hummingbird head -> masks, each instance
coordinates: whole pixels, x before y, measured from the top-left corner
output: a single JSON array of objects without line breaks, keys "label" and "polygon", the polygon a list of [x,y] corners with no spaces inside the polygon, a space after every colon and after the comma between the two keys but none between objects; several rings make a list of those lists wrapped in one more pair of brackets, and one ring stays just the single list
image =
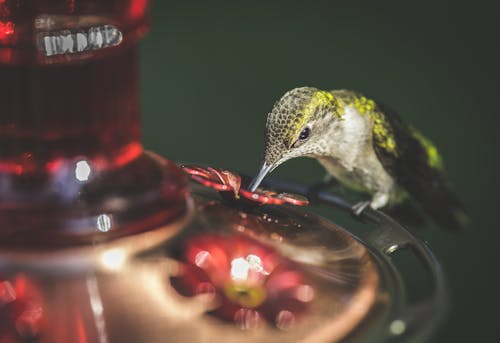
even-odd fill
[{"label": "hummingbird head", "polygon": [[332,93],[309,87],[301,87],[288,91],[281,99],[276,102],[272,110],[268,115],[266,125],[264,161],[258,173],[251,182],[249,189],[253,191],[257,188],[266,175],[284,162],[293,158],[305,156],[310,157],[321,155],[328,151],[327,133],[332,122],[341,118],[343,111],[342,105]]}]

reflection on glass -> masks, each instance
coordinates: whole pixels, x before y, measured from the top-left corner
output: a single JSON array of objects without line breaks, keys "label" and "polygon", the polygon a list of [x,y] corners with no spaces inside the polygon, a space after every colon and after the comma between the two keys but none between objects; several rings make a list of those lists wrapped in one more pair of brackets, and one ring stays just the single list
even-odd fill
[{"label": "reflection on glass", "polygon": [[231,262],[231,272],[230,270],[231,278],[235,281],[246,281],[248,277],[248,273],[250,268],[249,264],[246,260],[246,259],[240,257],[240,258],[233,259]]},{"label": "reflection on glass", "polygon": [[250,309],[242,308],[235,312],[234,321],[236,326],[243,330],[249,330],[254,329],[261,325],[262,319],[258,311]]},{"label": "reflection on glass", "polygon": [[43,314],[43,310],[41,306],[33,304],[29,304],[25,310],[18,316],[15,322],[16,332],[22,337],[27,338],[36,337],[39,333],[40,327],[40,323]]},{"label": "reflection on glass", "polygon": [[[48,57],[56,55],[78,53],[90,50],[94,50],[116,46],[120,44],[123,38],[122,33],[115,27],[111,25],[103,25],[101,26],[91,27],[84,31],[80,28],[76,31],[65,30],[53,32],[44,32],[39,34],[38,40],[39,38],[38,48]],[[38,22],[42,21],[40,18]]]},{"label": "reflection on glass", "polygon": [[7,43],[9,39],[13,36],[14,32],[15,24],[10,21],[0,21],[0,42],[5,43]]},{"label": "reflection on glass", "polygon": [[3,306],[12,302],[16,300],[17,296],[15,291],[12,285],[9,281],[2,281],[4,282],[0,282],[0,307],[4,307]]},{"label": "reflection on glass", "polygon": [[278,313],[276,320],[276,326],[281,329],[284,330],[288,330],[293,327],[293,326],[295,322],[295,316],[291,311],[283,310]]},{"label": "reflection on glass", "polygon": [[87,279],[87,288],[90,300],[90,303],[94,319],[95,325],[98,331],[99,343],[108,343],[108,338],[105,319],[103,314],[104,310],[101,296],[97,280],[95,276],[89,276]]},{"label": "reflection on glass", "polygon": [[121,268],[124,264],[126,260],[126,254],[124,250],[119,248],[115,248],[117,249],[112,249],[108,250],[102,254],[101,259],[102,266],[110,270],[117,270]]},{"label": "reflection on glass", "polygon": [[88,180],[91,173],[91,168],[88,162],[84,160],[76,162],[75,172],[75,176],[78,181],[86,181]]},{"label": "reflection on glass", "polygon": [[236,235],[228,237],[208,234],[189,238],[186,244],[184,263],[178,274],[173,278],[172,283],[175,289],[181,294],[187,296],[195,296],[201,294],[215,294],[214,298],[217,307],[212,313],[220,318],[231,321],[238,327],[242,329],[253,329],[264,323],[273,323],[278,329],[287,330],[295,325],[296,320],[308,307],[310,303],[314,298],[314,291],[311,285],[307,282],[305,274],[298,265],[284,258],[273,249],[245,236]]},{"label": "reflection on glass", "polygon": [[34,287],[23,274],[19,274],[9,280],[4,280],[0,279],[0,342],[4,342],[5,338],[9,343],[9,337],[17,336],[24,339],[30,340],[39,335],[42,328],[44,310]]},{"label": "reflection on glass", "polygon": [[111,217],[105,214],[102,214],[97,217],[97,227],[99,231],[104,232],[108,232],[111,228],[112,224],[111,223]]}]

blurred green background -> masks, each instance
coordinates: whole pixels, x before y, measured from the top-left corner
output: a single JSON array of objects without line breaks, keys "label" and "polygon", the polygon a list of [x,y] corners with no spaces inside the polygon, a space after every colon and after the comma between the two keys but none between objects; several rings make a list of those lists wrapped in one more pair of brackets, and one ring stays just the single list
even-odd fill
[{"label": "blurred green background", "polygon": [[[348,88],[357,90],[391,105],[435,142],[444,155],[450,176],[472,217],[469,229],[457,234],[442,232],[429,225],[418,230],[417,235],[428,241],[444,265],[452,294],[452,308],[446,322],[436,336],[438,342],[500,341],[499,319],[500,263],[498,222],[495,215],[500,209],[497,203],[499,162],[498,144],[499,128],[499,66],[500,26],[495,2],[417,1],[184,1],[155,1],[152,30],[142,45],[142,76],[144,139],[146,147],[177,161],[194,161],[254,173],[261,158],[265,117],[275,101],[288,89],[306,85],[325,89]],[[290,162],[274,171],[276,177],[312,183],[324,176],[321,168],[315,161],[303,159]]]}]

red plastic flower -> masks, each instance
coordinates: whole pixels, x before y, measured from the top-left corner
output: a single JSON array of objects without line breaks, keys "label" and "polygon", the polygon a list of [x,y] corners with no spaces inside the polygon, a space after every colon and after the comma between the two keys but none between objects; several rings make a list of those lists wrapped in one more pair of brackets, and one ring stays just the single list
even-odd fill
[{"label": "red plastic flower", "polygon": [[309,205],[309,201],[304,197],[299,195],[286,193],[279,193],[269,190],[265,190],[259,187],[256,191],[252,192],[241,187],[241,178],[239,175],[226,170],[217,169],[210,167],[205,168],[203,167],[190,165],[192,166],[182,166],[183,170],[190,175],[193,180],[203,185],[214,189],[220,192],[230,192],[234,194],[234,199],[238,199],[243,198],[254,203],[263,204],[282,205],[286,203],[301,206]]},{"label": "red plastic flower", "polygon": [[183,258],[184,263],[178,275],[172,280],[172,284],[181,295],[188,296],[207,294],[212,295],[217,306],[213,313],[220,318],[233,322],[242,329],[251,329],[265,322],[274,323],[278,328],[286,330],[293,326],[298,316],[304,312],[314,297],[314,292],[312,287],[306,283],[304,273],[300,271],[297,265],[281,256],[274,250],[246,237],[238,235],[229,237],[214,235],[205,235],[191,238],[187,243]]}]

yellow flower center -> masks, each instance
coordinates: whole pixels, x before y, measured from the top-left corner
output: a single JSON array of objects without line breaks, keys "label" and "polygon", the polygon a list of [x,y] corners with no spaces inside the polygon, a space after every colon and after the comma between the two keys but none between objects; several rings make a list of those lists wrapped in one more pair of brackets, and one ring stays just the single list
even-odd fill
[{"label": "yellow flower center", "polygon": [[225,295],[232,301],[246,308],[255,308],[259,306],[263,303],[266,298],[266,291],[264,287],[260,285],[249,285],[242,283],[238,283],[230,282],[225,285],[224,290]]}]

